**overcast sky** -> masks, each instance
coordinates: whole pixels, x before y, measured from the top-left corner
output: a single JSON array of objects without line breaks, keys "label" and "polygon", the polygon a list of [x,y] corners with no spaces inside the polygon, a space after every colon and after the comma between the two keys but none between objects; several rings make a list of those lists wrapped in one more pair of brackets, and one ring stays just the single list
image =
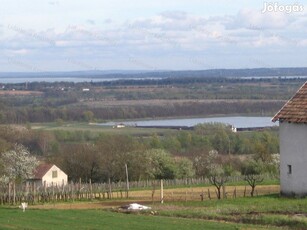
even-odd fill
[{"label": "overcast sky", "polygon": [[[73,71],[78,70],[167,70],[190,70],[226,68],[293,67],[307,67],[307,0],[297,1],[275,1],[277,8],[267,8],[269,2],[254,0],[154,0],[8,0],[0,0],[0,71],[5,72]],[[262,12],[266,8],[271,11]]]}]

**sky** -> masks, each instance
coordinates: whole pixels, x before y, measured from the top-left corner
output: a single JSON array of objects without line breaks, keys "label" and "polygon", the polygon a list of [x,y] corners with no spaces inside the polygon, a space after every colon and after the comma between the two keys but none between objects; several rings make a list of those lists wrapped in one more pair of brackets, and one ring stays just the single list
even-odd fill
[{"label": "sky", "polygon": [[157,0],[153,1],[145,0],[6,0],[0,0],[0,72],[38,72],[61,71],[100,70],[144,70],[148,71],[167,70],[198,70],[228,68],[263,68],[286,67],[307,67],[307,0],[295,1],[276,1],[272,2],[255,0],[251,1],[243,0]]}]

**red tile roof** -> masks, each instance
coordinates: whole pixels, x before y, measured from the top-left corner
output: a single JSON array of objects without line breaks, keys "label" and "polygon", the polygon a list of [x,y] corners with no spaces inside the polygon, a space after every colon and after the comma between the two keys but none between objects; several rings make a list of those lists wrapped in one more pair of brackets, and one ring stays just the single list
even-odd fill
[{"label": "red tile roof", "polygon": [[35,170],[34,174],[33,179],[42,179],[43,176],[50,170],[53,165],[54,164],[42,164],[38,166]]},{"label": "red tile roof", "polygon": [[277,120],[295,123],[307,123],[307,82],[304,83],[304,84],[297,92],[281,109],[272,119],[273,122],[276,122]]}]

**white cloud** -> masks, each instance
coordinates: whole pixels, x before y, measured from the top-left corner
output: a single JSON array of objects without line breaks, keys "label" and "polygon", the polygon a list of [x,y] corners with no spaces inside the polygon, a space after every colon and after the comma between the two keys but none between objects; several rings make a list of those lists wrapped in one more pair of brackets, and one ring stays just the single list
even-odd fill
[{"label": "white cloud", "polygon": [[[130,57],[150,62],[155,62],[155,66],[167,69],[167,62],[175,68],[175,63],[167,59],[178,59],[178,68],[190,66],[190,68],[200,68],[206,66],[216,66],[225,64],[241,66],[247,56],[253,53],[257,53],[265,58],[269,56],[272,57],[282,49],[285,52],[290,49],[302,54],[307,44],[305,37],[307,25],[307,14],[296,14],[288,15],[280,13],[268,14],[261,14],[261,10],[241,9],[236,15],[208,16],[182,11],[165,11],[144,17],[138,17],[116,25],[114,18],[107,18],[100,21],[94,18],[59,27],[50,27],[44,29],[24,27],[20,24],[9,24],[2,28],[7,36],[1,37],[0,49],[6,49],[8,54],[15,56],[21,55],[29,57],[29,61],[33,59],[48,60],[49,63],[57,63],[61,60],[74,60],[68,68],[77,68],[77,63],[87,63],[78,67],[83,68],[90,65],[85,59],[95,62],[95,67],[100,65],[107,69],[106,62],[111,66],[132,66],[136,67],[140,61],[131,62],[127,61]],[[225,60],[219,63],[219,58]]]},{"label": "white cloud", "polygon": [[181,30],[185,31],[190,29],[192,27],[197,27],[197,26],[205,24],[207,19],[204,17],[196,16],[187,14],[186,12],[175,12],[177,11],[172,12],[168,11],[169,12],[162,12],[161,14],[154,16],[150,18],[145,18],[134,20],[135,21],[129,23],[130,27],[137,28],[146,28],[164,30]]},{"label": "white cloud", "polygon": [[276,36],[266,37],[264,37],[260,36],[260,37],[255,40],[256,41],[251,42],[251,44],[252,44],[256,47],[275,46],[278,45],[282,45],[284,44],[283,40]]},{"label": "white cloud", "polygon": [[307,39],[304,39],[302,40],[297,43],[299,47],[300,46],[307,47]]},{"label": "white cloud", "polygon": [[243,9],[238,12],[238,13],[234,18],[232,22],[227,25],[229,29],[243,28],[250,29],[279,29],[283,28],[291,23],[293,19],[289,14],[278,12],[264,14],[260,10],[250,9]]},{"label": "white cloud", "polygon": [[110,18],[106,19],[104,21],[105,24],[110,24],[114,21]]},{"label": "white cloud", "polygon": [[[72,47],[91,47],[104,48],[111,47],[119,49],[132,49],[141,50],[143,46],[148,50],[156,50],[157,46],[164,50],[175,51],[175,49],[185,50],[189,49],[200,50],[212,45],[219,46],[244,44],[253,46],[282,45],[288,44],[291,39],[280,34],[280,27],[291,24],[289,22],[298,22],[293,19],[285,19],[283,15],[268,16],[253,11],[245,10],[241,10],[237,16],[211,17],[208,18],[199,16],[191,15],[185,12],[165,12],[149,18],[140,19],[124,24],[119,29],[102,29],[98,26],[92,25],[88,26],[84,25],[70,25],[63,31],[57,33],[54,29],[50,29],[43,31],[34,31],[21,28],[15,25],[9,27],[9,29],[16,33],[12,40],[21,44],[18,48],[23,48],[21,46],[42,48],[48,46],[55,46],[59,48]],[[297,26],[305,22],[302,18],[300,23],[292,23]],[[268,22],[265,26],[265,22]]]},{"label": "white cloud", "polygon": [[186,12],[180,11],[165,11],[160,14],[163,18],[167,19],[176,20],[186,20],[188,16]]},{"label": "white cloud", "polygon": [[90,25],[95,25],[96,24],[95,20],[89,19],[85,21],[87,22],[86,23]]},{"label": "white cloud", "polygon": [[11,50],[10,53],[16,55],[24,55],[29,54],[30,51],[27,49],[19,49],[15,50]]}]

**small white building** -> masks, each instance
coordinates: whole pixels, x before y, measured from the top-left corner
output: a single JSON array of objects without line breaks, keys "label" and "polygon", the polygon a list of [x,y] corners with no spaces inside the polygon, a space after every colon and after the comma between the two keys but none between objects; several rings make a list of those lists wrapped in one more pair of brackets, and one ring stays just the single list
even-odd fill
[{"label": "small white building", "polygon": [[30,181],[34,182],[34,183],[42,185],[47,187],[54,186],[59,186],[66,185],[68,181],[68,177],[66,173],[64,172],[54,164],[41,164],[35,169],[34,174]]},{"label": "small white building", "polygon": [[112,127],[114,128],[125,128],[125,124],[121,123],[120,124],[116,124],[116,125]]},{"label": "small white building", "polygon": [[307,195],[307,81],[297,92],[281,109],[272,119],[273,122],[279,121],[280,154],[280,176],[281,194],[287,196],[297,196],[302,197]]}]

